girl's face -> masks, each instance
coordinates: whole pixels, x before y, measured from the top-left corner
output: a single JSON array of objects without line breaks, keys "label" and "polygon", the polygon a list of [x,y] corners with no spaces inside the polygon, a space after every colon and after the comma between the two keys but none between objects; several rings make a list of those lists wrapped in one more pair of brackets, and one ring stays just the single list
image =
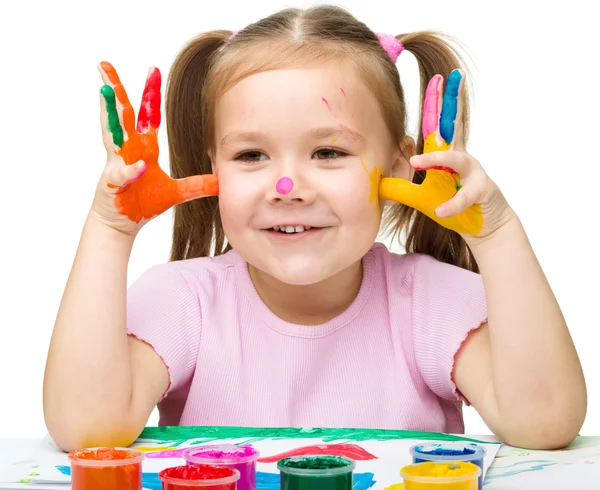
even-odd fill
[{"label": "girl's face", "polygon": [[[219,181],[220,212],[225,233],[231,245],[250,265],[284,283],[299,285],[316,284],[357,264],[376,239],[380,224],[382,205],[376,196],[380,174],[389,175],[392,168],[400,175],[408,171],[408,164],[391,138],[376,100],[349,66],[332,63],[323,67],[269,71],[246,77],[218,99],[215,109],[215,151],[213,162]],[[292,189],[277,185],[282,178],[291,179]]]}]

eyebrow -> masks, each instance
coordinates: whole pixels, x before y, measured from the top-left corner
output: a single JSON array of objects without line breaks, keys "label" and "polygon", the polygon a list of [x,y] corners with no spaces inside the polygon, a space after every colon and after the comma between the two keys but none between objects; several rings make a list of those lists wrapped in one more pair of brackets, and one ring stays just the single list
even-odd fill
[{"label": "eyebrow", "polygon": [[[311,129],[308,133],[308,136],[314,139],[328,139],[340,134],[341,133],[345,133],[351,138],[358,141],[364,141],[364,137],[358,132],[340,123],[338,127],[320,127]],[[229,145],[233,143],[254,143],[266,137],[265,133],[258,131],[251,131],[235,132],[235,131],[227,134],[222,138],[219,146],[221,147]]]},{"label": "eyebrow", "polygon": [[322,127],[313,129],[309,132],[310,136],[316,139],[325,139],[330,138],[341,133],[346,133],[351,139],[357,140],[364,141],[364,137],[359,133],[340,123],[338,127]]},{"label": "eyebrow", "polygon": [[227,133],[221,140],[219,146],[221,147],[229,145],[235,142],[247,142],[245,143],[255,142],[265,136],[263,132],[256,131],[234,132]]}]

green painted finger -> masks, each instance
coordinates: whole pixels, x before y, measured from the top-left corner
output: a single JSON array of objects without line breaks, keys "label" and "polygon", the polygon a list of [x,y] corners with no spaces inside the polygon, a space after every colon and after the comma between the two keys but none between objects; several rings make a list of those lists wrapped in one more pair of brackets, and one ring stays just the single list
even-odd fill
[{"label": "green painted finger", "polygon": [[112,87],[108,85],[104,85],[101,89],[101,93],[106,103],[106,109],[108,117],[108,129],[112,135],[113,143],[120,148],[123,144],[123,130],[119,120],[118,110],[117,110],[115,93]]}]

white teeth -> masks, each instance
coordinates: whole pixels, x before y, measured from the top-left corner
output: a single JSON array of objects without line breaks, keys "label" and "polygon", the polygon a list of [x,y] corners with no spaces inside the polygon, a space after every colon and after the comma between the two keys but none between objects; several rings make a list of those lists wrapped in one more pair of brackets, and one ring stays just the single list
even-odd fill
[{"label": "white teeth", "polygon": [[276,225],[271,228],[275,231],[277,231],[290,234],[303,232],[311,229],[312,227],[311,226],[297,225]]}]

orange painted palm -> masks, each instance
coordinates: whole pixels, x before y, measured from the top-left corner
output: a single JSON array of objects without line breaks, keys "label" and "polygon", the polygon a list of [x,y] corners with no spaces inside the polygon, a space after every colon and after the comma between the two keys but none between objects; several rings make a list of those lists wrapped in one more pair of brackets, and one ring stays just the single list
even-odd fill
[{"label": "orange painted palm", "polygon": [[[201,197],[218,195],[218,183],[215,175],[198,175],[180,179],[173,179],[162,170],[158,162],[159,150],[157,133],[161,118],[160,110],[161,98],[161,75],[157,68],[150,69],[143,94],[141,106],[136,124],[134,111],[123,86],[116,71],[110,63],[102,62],[99,68],[105,84],[100,91],[103,100],[102,117],[104,142],[109,156],[105,176],[106,185],[113,199],[113,208],[119,216],[126,219],[127,223],[115,216],[107,217],[111,224],[121,222],[118,227],[128,232],[135,231],[140,223],[151,219],[177,204]],[[105,208],[102,214],[111,212]]]},{"label": "orange painted palm", "polygon": [[[427,168],[416,167],[417,170],[426,170],[425,180],[419,185],[400,178],[383,178],[379,185],[379,195],[381,199],[392,200],[414,208],[445,227],[466,235],[477,236],[482,232],[484,221],[481,205],[464,199],[465,193],[459,193],[462,188],[460,174],[471,171],[464,150],[462,126],[462,90],[463,76],[459,70],[454,70],[448,78],[446,90],[442,90],[443,78],[438,74],[430,80],[427,88],[422,121],[424,144],[424,154],[445,152],[441,160],[446,161],[452,156],[452,166],[432,164],[433,155],[429,155]],[[442,205],[453,201],[455,214],[442,209]]]}]

